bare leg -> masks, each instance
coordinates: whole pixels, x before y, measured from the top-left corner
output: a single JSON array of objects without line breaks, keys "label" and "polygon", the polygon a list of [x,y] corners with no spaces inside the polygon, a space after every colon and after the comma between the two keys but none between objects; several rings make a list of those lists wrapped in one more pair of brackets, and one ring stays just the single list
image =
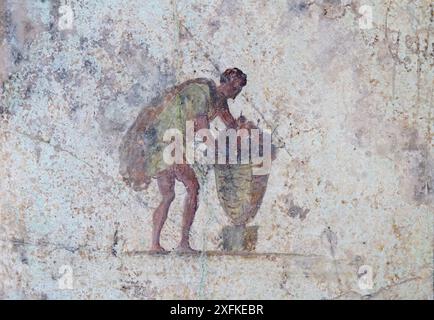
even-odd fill
[{"label": "bare leg", "polygon": [[192,253],[197,252],[190,247],[189,238],[191,225],[192,225],[197,208],[198,204],[198,200],[199,184],[194,171],[189,165],[183,164],[185,165],[177,165],[175,169],[175,173],[176,179],[182,182],[186,188],[187,192],[184,204],[184,209],[182,223],[181,241],[177,249],[178,252],[185,253]]},{"label": "bare leg", "polygon": [[167,173],[160,175],[157,179],[159,190],[162,196],[162,199],[159,205],[154,212],[153,217],[153,224],[152,241],[151,252],[156,253],[163,253],[166,251],[160,244],[160,236],[162,228],[167,218],[169,209],[170,206],[175,197],[174,187],[175,185],[175,179],[173,174],[171,171],[167,171]]}]

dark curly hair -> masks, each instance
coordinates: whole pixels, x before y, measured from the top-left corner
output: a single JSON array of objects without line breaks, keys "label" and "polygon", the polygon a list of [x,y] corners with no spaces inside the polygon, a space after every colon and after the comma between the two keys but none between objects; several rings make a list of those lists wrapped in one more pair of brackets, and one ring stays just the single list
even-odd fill
[{"label": "dark curly hair", "polygon": [[242,86],[245,86],[247,83],[247,75],[237,68],[230,68],[228,69],[227,69],[221,74],[220,79],[220,83],[224,84],[225,83],[229,82],[237,78],[241,78],[243,80],[242,82]]}]

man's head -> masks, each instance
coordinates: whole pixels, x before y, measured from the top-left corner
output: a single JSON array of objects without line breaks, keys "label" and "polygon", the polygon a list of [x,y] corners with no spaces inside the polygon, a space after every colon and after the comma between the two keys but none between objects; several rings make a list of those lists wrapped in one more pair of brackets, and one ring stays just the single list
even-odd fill
[{"label": "man's head", "polygon": [[226,70],[221,74],[220,79],[220,92],[224,94],[225,97],[229,99],[229,98],[234,99],[240,93],[242,89],[247,83],[247,75],[243,73],[240,69],[236,68],[231,68]]}]

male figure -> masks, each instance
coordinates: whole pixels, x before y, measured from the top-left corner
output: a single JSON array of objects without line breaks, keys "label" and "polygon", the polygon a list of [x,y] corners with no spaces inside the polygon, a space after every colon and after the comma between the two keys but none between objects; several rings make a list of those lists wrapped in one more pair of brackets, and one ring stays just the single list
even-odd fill
[{"label": "male figure", "polygon": [[195,172],[188,163],[168,165],[163,159],[163,150],[166,145],[163,141],[164,132],[169,129],[178,129],[185,134],[186,121],[194,120],[195,131],[204,128],[209,128],[209,122],[219,116],[228,128],[236,128],[238,124],[228,109],[227,99],[235,99],[247,82],[247,75],[237,68],[226,69],[220,78],[220,85],[216,86],[213,80],[200,78],[187,81],[173,88],[166,94],[161,102],[153,106],[144,108],[126,134],[120,148],[120,172],[125,182],[137,191],[146,189],[152,178],[157,179],[158,187],[162,197],[161,202],[154,212],[151,252],[162,253],[166,251],[160,244],[160,238],[161,230],[167,218],[169,208],[175,197],[174,187],[176,179],[183,183],[187,191],[183,211],[181,238],[177,251],[185,253],[194,252],[189,243],[189,233],[197,209],[199,185]]}]

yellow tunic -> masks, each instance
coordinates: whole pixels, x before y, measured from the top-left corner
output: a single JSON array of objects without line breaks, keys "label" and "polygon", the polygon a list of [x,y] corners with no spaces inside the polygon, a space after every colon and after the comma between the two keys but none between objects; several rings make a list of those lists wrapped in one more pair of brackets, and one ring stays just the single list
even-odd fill
[{"label": "yellow tunic", "polygon": [[169,143],[163,141],[163,137],[166,130],[173,129],[177,129],[181,131],[185,139],[186,125],[186,121],[193,120],[200,115],[211,115],[213,111],[213,107],[215,99],[215,83],[211,80],[201,78],[188,81],[180,85],[175,87],[166,94],[163,101],[157,105],[144,108],[128,131],[123,140],[120,149],[120,172],[126,182],[131,185],[134,189],[139,190],[146,188],[150,181],[150,179],[170,166],[163,159],[163,150]]}]

